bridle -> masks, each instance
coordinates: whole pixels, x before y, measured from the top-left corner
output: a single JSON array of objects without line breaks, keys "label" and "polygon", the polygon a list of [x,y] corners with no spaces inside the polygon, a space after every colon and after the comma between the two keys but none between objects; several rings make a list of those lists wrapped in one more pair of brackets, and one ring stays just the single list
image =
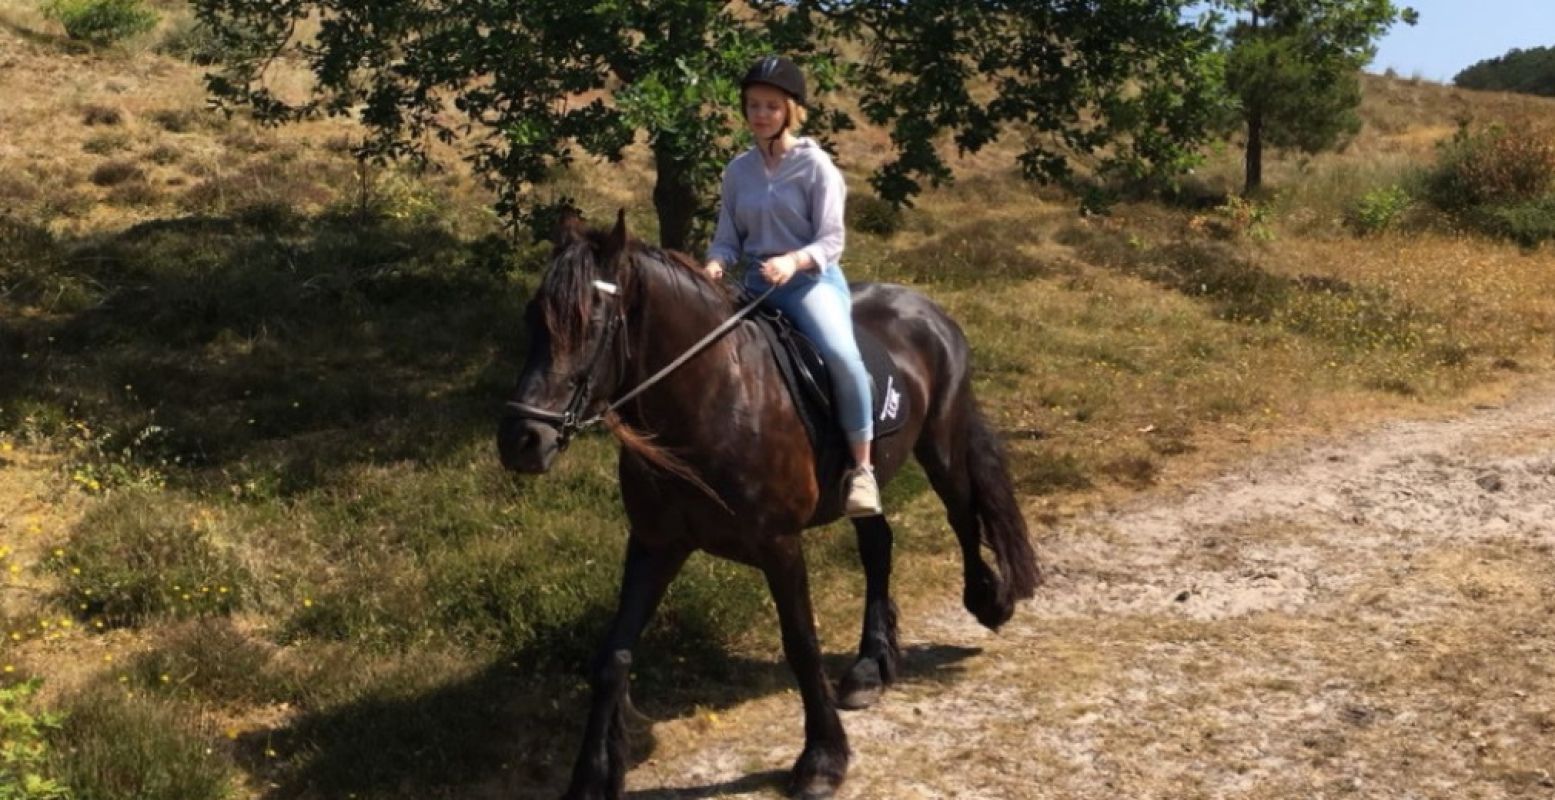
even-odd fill
[{"label": "bridle", "polygon": [[[582,379],[575,382],[573,392],[563,411],[557,412],[513,400],[504,403],[504,419],[527,419],[547,424],[556,428],[559,434],[558,449],[565,450],[574,436],[600,423],[609,415],[659,382],[726,334],[745,318],[778,287],[772,286],[737,312],[663,368],[611,403],[598,414],[585,418],[586,409],[592,402],[593,385],[598,366],[620,328],[621,313],[608,313],[605,330],[583,373]],[[611,297],[619,297],[619,288],[614,284],[596,279],[593,283],[596,290]]]}]

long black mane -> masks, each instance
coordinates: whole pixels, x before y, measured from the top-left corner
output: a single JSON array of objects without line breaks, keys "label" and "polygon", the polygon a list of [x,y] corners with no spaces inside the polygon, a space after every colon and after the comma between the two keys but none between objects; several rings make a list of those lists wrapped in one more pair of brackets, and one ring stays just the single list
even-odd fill
[{"label": "long black mane", "polygon": [[572,241],[559,245],[536,293],[547,327],[560,347],[569,349],[583,343],[593,316],[597,293],[593,281],[600,280],[617,283],[628,303],[642,299],[640,293],[644,281],[653,281],[672,293],[672,298],[660,300],[680,310],[699,307],[714,311],[732,311],[732,292],[725,285],[712,279],[685,253],[653,246],[635,239],[628,239],[623,262],[629,267],[612,270],[600,267],[600,257],[607,251],[609,233],[592,229]]}]

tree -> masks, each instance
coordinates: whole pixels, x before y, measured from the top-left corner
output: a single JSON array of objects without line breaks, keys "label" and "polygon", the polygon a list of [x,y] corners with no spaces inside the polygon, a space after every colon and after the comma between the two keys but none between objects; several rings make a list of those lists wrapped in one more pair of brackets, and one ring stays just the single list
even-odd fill
[{"label": "tree", "polygon": [[[258,37],[270,45],[208,77],[209,88],[220,103],[250,107],[260,120],[279,123],[317,114],[357,116],[371,133],[358,152],[363,158],[426,160],[431,138],[455,144],[497,193],[499,213],[540,226],[548,208],[533,198],[531,189],[581,152],[616,162],[640,131],[645,132],[656,166],[654,197],[664,244],[684,248],[699,218],[706,220],[717,193],[708,191],[735,147],[738,118],[731,114],[740,74],[758,55],[775,50],[822,59],[806,41],[793,37],[790,15],[775,7],[738,14],[728,3],[709,0],[193,0],[201,22],[236,49]],[[283,99],[265,85],[267,69],[282,55],[301,59],[317,78],[311,96],[298,100]],[[321,21],[317,35],[310,40],[297,36],[298,22],[311,18]]]},{"label": "tree", "polygon": [[[780,51],[806,63],[812,83],[827,89],[848,76],[861,88],[864,114],[890,129],[898,157],[872,178],[879,193],[896,203],[908,202],[926,178],[937,185],[951,176],[936,146],[948,134],[962,151],[976,151],[1014,124],[1027,139],[1021,163],[1030,177],[1071,183],[1076,165],[1135,178],[1178,172],[1190,162],[1203,136],[1219,76],[1212,31],[1182,18],[1187,0],[844,0],[193,0],[201,22],[245,56],[207,79],[220,103],[250,107],[259,119],[278,123],[318,113],[357,116],[371,133],[359,152],[364,157],[425,159],[430,138],[456,144],[499,194],[499,212],[532,221],[544,214],[532,190],[580,152],[615,161],[638,136],[645,137],[656,161],[654,199],[664,245],[685,248],[712,214],[719,171],[742,139],[737,80],[757,55]],[[266,69],[280,56],[302,59],[317,79],[309,97],[284,100],[265,86]],[[868,54],[862,64],[843,65],[834,48],[845,37],[862,42]],[[821,114],[823,130],[845,127],[850,120],[836,111]],[[302,20],[318,20],[319,32],[309,39],[296,35]],[[259,53],[251,48],[256,38],[269,44]]]},{"label": "tree", "polygon": [[1361,100],[1359,72],[1375,55],[1374,41],[1398,20],[1413,25],[1419,16],[1411,9],[1397,7],[1389,0],[1224,0],[1219,4],[1233,13],[1228,33],[1227,86],[1237,103],[1246,132],[1245,195],[1254,193],[1261,187],[1264,144],[1315,153],[1335,146],[1358,131],[1362,122],[1356,112]]},{"label": "tree", "polygon": [[975,152],[1007,132],[1024,138],[1019,162],[1027,178],[1079,188],[1078,181],[1169,179],[1196,163],[1201,145],[1224,108],[1221,65],[1212,28],[1186,17],[1187,0],[1102,0],[1096,3],[1043,0],[869,0],[817,4],[840,32],[864,45],[866,56],[858,71],[862,111],[873,123],[889,127],[897,157],[874,175],[871,182],[884,199],[904,203],[921,190],[923,179],[937,186],[952,175],[935,143],[948,134],[960,152]]},{"label": "tree", "polygon": [[1481,61],[1459,72],[1454,78],[1454,84],[1464,88],[1499,91],[1508,91],[1555,97],[1555,47],[1537,47],[1525,50],[1514,48],[1503,56]]}]

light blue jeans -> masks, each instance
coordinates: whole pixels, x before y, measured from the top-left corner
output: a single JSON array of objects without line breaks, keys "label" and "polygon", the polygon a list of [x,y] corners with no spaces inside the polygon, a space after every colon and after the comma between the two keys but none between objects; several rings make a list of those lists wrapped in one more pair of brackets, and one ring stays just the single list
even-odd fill
[{"label": "light blue jeans", "polygon": [[[832,384],[840,424],[849,444],[869,443],[873,438],[872,401],[869,377],[855,339],[851,313],[851,294],[840,266],[832,264],[817,272],[808,270],[798,272],[765,301],[786,314],[798,329],[813,341],[825,361]],[[771,286],[753,263],[745,269],[744,284],[746,289],[759,295]]]}]

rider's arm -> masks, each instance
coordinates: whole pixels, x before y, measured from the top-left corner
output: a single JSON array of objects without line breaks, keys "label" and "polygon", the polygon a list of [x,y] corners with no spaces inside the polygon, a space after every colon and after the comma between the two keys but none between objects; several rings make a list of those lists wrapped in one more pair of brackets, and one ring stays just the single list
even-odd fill
[{"label": "rider's arm", "polygon": [[840,263],[844,245],[844,210],[846,185],[840,172],[828,157],[821,153],[815,160],[815,175],[810,187],[810,205],[815,227],[815,240],[791,255],[795,257],[798,269],[820,269],[827,265]]},{"label": "rider's arm", "polygon": [[710,274],[715,264],[721,274],[724,267],[737,261],[740,253],[740,238],[734,222],[734,194],[731,184],[730,169],[726,169],[723,175],[720,196],[720,210],[714,236],[706,254],[706,266]]}]

